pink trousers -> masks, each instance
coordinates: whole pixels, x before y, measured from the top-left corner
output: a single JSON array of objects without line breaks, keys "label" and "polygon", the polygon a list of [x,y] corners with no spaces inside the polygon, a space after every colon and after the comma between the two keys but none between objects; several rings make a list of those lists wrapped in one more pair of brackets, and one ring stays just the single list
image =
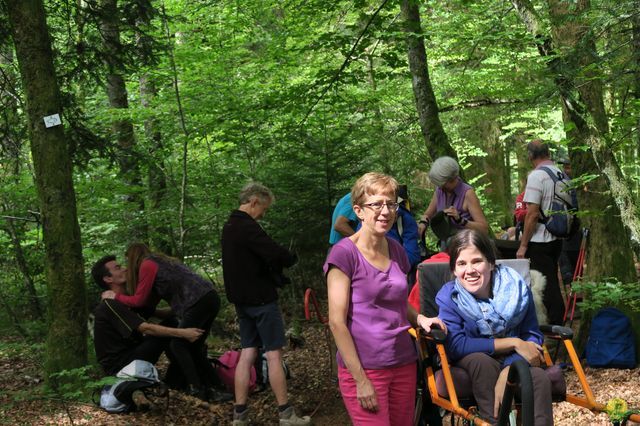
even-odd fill
[{"label": "pink trousers", "polygon": [[356,383],[347,369],[340,366],[338,371],[339,385],[344,403],[352,421],[355,426],[365,425],[369,426],[411,426],[413,422],[416,388],[416,363],[411,363],[403,366],[384,369],[365,369],[365,373],[373,385],[377,395],[378,411],[372,412],[361,407],[357,399],[357,390]]}]

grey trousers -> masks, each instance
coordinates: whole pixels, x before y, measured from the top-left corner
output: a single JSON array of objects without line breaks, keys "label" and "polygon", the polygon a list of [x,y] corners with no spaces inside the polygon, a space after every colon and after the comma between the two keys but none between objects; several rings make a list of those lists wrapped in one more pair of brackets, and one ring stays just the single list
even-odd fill
[{"label": "grey trousers", "polygon": [[[493,415],[495,393],[495,385],[502,369],[499,361],[484,353],[473,353],[462,358],[456,365],[466,370],[470,377],[472,386],[472,391],[481,416],[494,424],[498,421]],[[547,375],[543,369],[536,367],[530,367],[532,377],[534,393],[534,425],[539,426],[553,425],[553,411],[552,406],[551,383]]]}]

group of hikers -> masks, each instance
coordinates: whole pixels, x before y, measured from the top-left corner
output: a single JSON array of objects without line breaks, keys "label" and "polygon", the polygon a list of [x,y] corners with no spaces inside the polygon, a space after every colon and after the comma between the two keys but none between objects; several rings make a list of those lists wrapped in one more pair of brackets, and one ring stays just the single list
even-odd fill
[{"label": "group of hikers", "polygon": [[[553,424],[550,380],[541,368],[543,336],[537,322],[532,293],[516,270],[496,264],[496,249],[489,235],[489,227],[474,189],[460,178],[458,162],[448,156],[435,159],[428,176],[436,189],[426,211],[416,221],[410,213],[407,190],[389,175],[371,172],[361,176],[337,204],[332,219],[329,252],[323,267],[328,291],[329,325],[337,347],[339,389],[352,422],[358,425],[412,425],[417,381],[415,346],[407,330],[418,326],[428,331],[435,326],[445,331],[449,360],[468,373],[481,417],[495,423],[510,364],[521,358],[531,366],[535,398],[535,425]],[[134,243],[126,250],[127,268],[121,266],[113,254],[97,261],[92,270],[93,278],[103,290],[102,300],[95,313],[95,347],[98,360],[106,374],[115,374],[135,358],[155,363],[164,351],[171,362],[165,379],[169,385],[204,400],[219,401],[234,399],[233,425],[249,425],[248,399],[251,369],[261,348],[267,360],[269,384],[277,402],[280,425],[310,425],[310,416],[300,416],[289,402],[286,377],[282,365],[282,350],[286,343],[283,318],[278,305],[278,288],[284,284],[283,269],[295,265],[298,256],[274,241],[258,224],[274,201],[273,192],[259,183],[250,183],[240,192],[238,209],[232,212],[222,231],[222,264],[226,297],[235,307],[240,333],[241,353],[235,372],[233,397],[216,389],[215,372],[207,356],[205,341],[221,301],[212,284],[175,259],[152,251],[144,244]],[[530,259],[532,268],[540,271],[547,279],[543,300],[551,323],[562,323],[563,307],[557,272],[562,243],[539,222],[540,214],[548,209],[554,194],[554,182],[542,168],[562,173],[551,160],[548,146],[538,139],[526,145],[534,170],[529,174],[523,199],[527,207],[516,256]],[[414,286],[416,265],[425,258],[417,242],[430,226],[438,234],[441,252],[425,261],[447,261],[455,279],[444,285],[437,295],[438,317],[428,318],[419,310],[419,285]],[[155,309],[161,299],[167,302],[170,309]],[[152,315],[163,320],[159,323],[148,320]]]},{"label": "group of hikers", "polygon": [[[496,248],[489,234],[489,227],[476,193],[459,175],[459,165],[452,157],[442,157],[434,160],[428,176],[436,190],[426,210],[412,226],[403,214],[403,229],[416,227],[415,238],[420,238],[430,226],[439,239],[440,252],[425,261],[447,262],[455,278],[444,285],[437,295],[438,317],[428,318],[419,312],[419,284],[408,291],[415,279],[415,263],[410,262],[411,244],[399,232],[392,233],[407,197],[398,197],[399,184],[392,177],[377,173],[368,173],[361,177],[334,210],[330,252],[323,267],[328,289],[329,323],[337,348],[339,388],[352,422],[358,425],[412,425],[417,384],[416,354],[408,329],[417,325],[428,331],[434,326],[446,331],[446,346],[449,360],[468,374],[480,416],[492,423],[496,421],[510,365],[519,358],[529,363],[533,383],[535,425],[553,425],[551,381],[543,368],[543,335],[540,330],[531,291],[520,275],[510,267],[496,264]],[[548,145],[540,140],[532,140],[527,146],[528,156],[534,168],[528,177],[522,201],[527,207],[515,257],[530,259],[532,269],[536,269],[547,278],[542,301],[552,324],[562,324],[564,305],[558,281],[558,262],[563,242],[549,232],[540,218],[550,207],[555,195],[555,182],[544,169],[560,175],[564,174],[551,159]]]},{"label": "group of hikers", "polygon": [[[97,285],[103,289],[101,302],[95,310],[94,339],[97,359],[106,374],[115,375],[135,359],[155,364],[164,351],[170,362],[164,381],[171,387],[203,400],[221,402],[234,399],[233,425],[249,425],[249,411],[247,407],[251,372],[260,348],[264,352],[268,367],[268,379],[278,406],[280,425],[307,425],[312,420],[307,416],[299,416],[289,402],[286,378],[282,365],[282,351],[286,344],[284,324],[277,300],[277,288],[283,284],[283,269],[295,265],[297,256],[271,239],[258,223],[274,201],[274,196],[268,188],[258,183],[250,183],[243,188],[239,196],[239,208],[233,211],[223,228],[222,239],[223,273],[226,297],[235,307],[239,325],[241,353],[235,369],[234,396],[218,390],[215,370],[207,355],[205,340],[220,308],[220,299],[211,281],[204,279],[176,259],[152,251],[143,243],[132,243],[126,251],[127,269],[121,266],[114,255],[105,256],[96,262],[92,269],[92,276]],[[170,308],[156,309],[161,300],[166,301]],[[159,323],[149,320],[152,316],[162,319]]]}]

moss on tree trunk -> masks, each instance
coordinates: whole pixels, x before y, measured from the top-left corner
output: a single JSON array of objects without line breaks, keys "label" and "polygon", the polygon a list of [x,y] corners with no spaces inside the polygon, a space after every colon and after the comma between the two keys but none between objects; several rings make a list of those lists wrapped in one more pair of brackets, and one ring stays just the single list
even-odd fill
[{"label": "moss on tree trunk", "polygon": [[72,164],[64,131],[62,125],[45,128],[43,117],[62,112],[59,91],[53,63],[53,55],[46,20],[44,6],[42,0],[7,0],[6,2],[25,95],[36,183],[40,206],[46,255],[45,266],[47,282],[48,308],[47,312],[48,332],[46,347],[45,373],[48,380],[51,373],[86,365],[87,358],[86,320],[87,316],[86,299],[80,236],[76,210],[76,202],[72,179]]}]

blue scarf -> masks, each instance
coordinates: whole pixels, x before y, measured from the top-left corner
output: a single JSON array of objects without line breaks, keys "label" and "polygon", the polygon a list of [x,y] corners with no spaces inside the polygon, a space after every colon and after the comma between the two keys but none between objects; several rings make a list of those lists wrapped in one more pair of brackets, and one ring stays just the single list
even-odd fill
[{"label": "blue scarf", "polygon": [[462,312],[464,316],[475,322],[482,337],[512,337],[525,315],[529,304],[529,295],[528,288],[522,277],[512,268],[501,265],[496,265],[492,278],[492,298],[486,299],[478,299],[464,288],[458,279],[455,279],[452,297],[454,302]]}]

